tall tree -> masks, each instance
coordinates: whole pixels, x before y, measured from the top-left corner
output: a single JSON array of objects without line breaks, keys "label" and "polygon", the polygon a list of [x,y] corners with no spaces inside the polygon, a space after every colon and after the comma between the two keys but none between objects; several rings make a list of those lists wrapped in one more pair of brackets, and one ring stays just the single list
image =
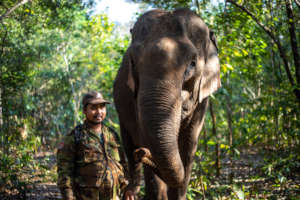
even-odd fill
[{"label": "tall tree", "polygon": [[[226,0],[240,9],[252,18],[257,24],[257,25],[261,27],[273,41],[276,45],[280,54],[280,56],[283,61],[285,70],[289,81],[298,101],[300,108],[300,62],[297,44],[297,39],[295,31],[295,23],[296,19],[293,13],[293,9],[291,0],[284,0],[285,5],[280,1],[275,3],[272,1],[267,1],[263,3],[261,2],[255,4],[250,1],[246,3],[244,1],[244,5],[240,4],[233,0]],[[289,62],[288,53],[286,49],[283,46],[280,38],[281,34],[276,32],[272,28],[273,24],[269,27],[261,21],[261,16],[257,16],[247,8],[247,5],[255,6],[253,10],[265,7],[262,5],[270,3],[269,7],[275,7],[277,8],[285,6],[286,8],[286,24],[288,24],[290,36],[290,42],[292,49],[292,53],[294,58],[295,74],[293,77],[290,69],[291,63]],[[266,13],[271,13],[268,9]],[[296,78],[296,84],[295,81],[295,76]],[[263,12],[259,14],[264,14]]]},{"label": "tall tree", "polygon": [[29,98],[24,92],[30,85],[34,76],[34,69],[31,67],[36,63],[41,61],[41,55],[49,53],[53,50],[55,43],[44,46],[40,45],[35,45],[35,41],[45,28],[63,28],[67,29],[77,12],[85,8],[84,3],[78,0],[66,1],[54,1],[50,0],[40,1],[23,0],[18,2],[8,0],[0,3],[0,36],[1,40],[0,47],[0,76],[1,98],[1,103],[3,123],[1,125],[2,139],[3,143],[2,147],[7,152],[9,148],[9,144],[17,138],[17,131],[16,127],[23,126],[25,117],[31,115],[26,104]]}]

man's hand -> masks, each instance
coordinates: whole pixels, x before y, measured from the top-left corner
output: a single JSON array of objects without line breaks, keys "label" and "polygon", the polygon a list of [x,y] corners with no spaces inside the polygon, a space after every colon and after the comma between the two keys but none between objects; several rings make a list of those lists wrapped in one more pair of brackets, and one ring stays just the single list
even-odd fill
[{"label": "man's hand", "polygon": [[125,193],[125,200],[135,200],[134,195],[134,194],[131,190],[127,190]]},{"label": "man's hand", "polygon": [[74,200],[75,199],[72,189],[66,188],[68,189],[65,189],[61,190],[61,195],[62,193],[63,200]]}]

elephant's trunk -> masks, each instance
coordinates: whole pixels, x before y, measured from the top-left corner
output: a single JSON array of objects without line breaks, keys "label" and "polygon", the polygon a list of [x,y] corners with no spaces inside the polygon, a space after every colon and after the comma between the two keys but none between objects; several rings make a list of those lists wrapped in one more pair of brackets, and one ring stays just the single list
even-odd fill
[{"label": "elephant's trunk", "polygon": [[160,81],[159,83],[156,81],[144,81],[140,88],[138,95],[138,116],[141,123],[141,130],[142,130],[146,148],[150,150],[152,158],[156,165],[162,179],[170,186],[178,186],[182,184],[184,180],[184,168],[180,157],[178,145],[178,134],[180,125],[181,113],[181,108],[180,87],[177,86],[170,81]]}]

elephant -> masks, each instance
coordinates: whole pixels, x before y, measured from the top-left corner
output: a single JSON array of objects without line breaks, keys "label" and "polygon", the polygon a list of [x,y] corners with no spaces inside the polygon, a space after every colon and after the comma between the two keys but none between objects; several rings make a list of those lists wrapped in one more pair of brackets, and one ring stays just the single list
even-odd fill
[{"label": "elephant", "polygon": [[187,8],[182,8],[171,11],[167,11],[160,9],[155,9],[147,12],[140,16],[130,31],[132,38],[131,42],[124,56],[114,82],[113,95],[115,106],[119,117],[121,137],[127,158],[130,177],[128,187],[135,192],[139,191],[142,174],[142,170],[144,166],[145,195],[144,199],[160,199],[179,200],[186,199],[186,194],[191,174],[193,160],[197,147],[198,137],[203,125],[209,96],[221,87],[220,69],[216,39],[213,33],[196,13]]}]

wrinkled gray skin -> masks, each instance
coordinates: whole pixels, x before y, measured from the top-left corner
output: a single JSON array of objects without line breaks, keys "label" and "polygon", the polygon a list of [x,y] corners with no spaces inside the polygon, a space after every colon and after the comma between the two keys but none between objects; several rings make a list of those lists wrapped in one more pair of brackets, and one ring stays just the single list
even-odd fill
[{"label": "wrinkled gray skin", "polygon": [[197,145],[198,137],[202,127],[208,102],[208,96],[218,89],[221,85],[220,80],[220,69],[215,38],[201,19],[193,12],[188,9],[181,9],[171,12],[160,10],[149,11],[140,17],[131,31],[132,35],[132,41],[125,55],[114,84],[114,99],[120,122],[121,133],[129,164],[130,176],[130,188],[138,192],[141,166],[144,163],[144,171],[146,186],[146,199],[167,199],[172,200],[185,199],[191,172],[193,159]]}]

